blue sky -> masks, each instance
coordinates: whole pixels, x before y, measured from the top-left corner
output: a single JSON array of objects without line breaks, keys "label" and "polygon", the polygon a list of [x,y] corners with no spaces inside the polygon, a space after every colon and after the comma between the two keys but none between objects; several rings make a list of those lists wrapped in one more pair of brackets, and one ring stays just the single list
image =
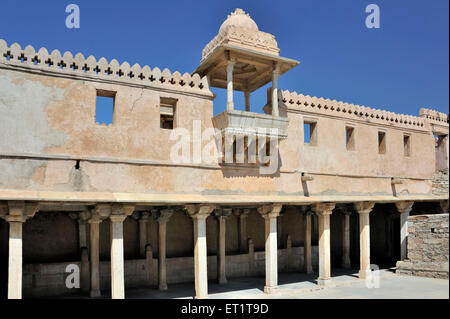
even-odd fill
[{"label": "blue sky", "polygon": [[[50,50],[80,52],[87,56],[92,54],[98,59],[103,56],[109,61],[114,58],[121,62],[137,63],[153,67],[168,68],[172,71],[191,72],[198,66],[203,48],[215,35],[228,14],[238,7],[248,12],[258,25],[260,30],[275,34],[282,56],[299,60],[301,64],[280,78],[279,87],[300,93],[343,101],[417,116],[420,107],[427,107],[448,113],[449,97],[449,0],[422,1],[414,0],[391,0],[387,1],[359,0],[284,1],[254,0],[241,1],[229,0],[163,1],[62,0],[27,2],[13,1],[3,1],[0,11],[0,37],[10,44],[17,42],[24,47],[30,43],[37,49],[43,46]],[[65,25],[65,7],[72,2],[79,5],[81,12],[81,29],[67,29]],[[381,12],[381,29],[367,29],[365,25],[365,7],[372,3],[379,5]],[[264,87],[252,95],[252,111],[260,112],[266,101],[266,91]],[[216,115],[225,108],[225,90],[215,89],[217,96],[214,105]],[[236,108],[243,108],[243,98],[241,93],[236,93]]]}]

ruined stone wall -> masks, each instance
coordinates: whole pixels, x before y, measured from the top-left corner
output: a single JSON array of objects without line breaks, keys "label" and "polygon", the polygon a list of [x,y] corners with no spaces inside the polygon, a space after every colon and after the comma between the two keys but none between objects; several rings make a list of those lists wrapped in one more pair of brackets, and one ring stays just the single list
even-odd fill
[{"label": "ruined stone wall", "polygon": [[433,175],[432,192],[435,195],[444,195],[449,194],[449,171],[447,168],[446,170],[442,170],[437,172]]},{"label": "ruined stone wall", "polygon": [[449,214],[437,214],[435,215],[417,215],[408,217],[408,260],[397,262],[397,273],[410,275],[439,278],[449,278]]}]

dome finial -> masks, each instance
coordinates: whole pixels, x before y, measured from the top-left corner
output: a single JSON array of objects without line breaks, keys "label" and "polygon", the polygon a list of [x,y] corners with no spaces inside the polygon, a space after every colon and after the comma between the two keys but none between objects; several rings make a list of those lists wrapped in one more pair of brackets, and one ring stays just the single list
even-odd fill
[{"label": "dome finial", "polygon": [[224,32],[230,27],[237,27],[242,28],[253,31],[254,32],[258,32],[258,27],[255,22],[251,19],[250,15],[243,10],[239,8],[236,8],[235,11],[228,15],[228,17],[222,25],[219,31],[219,33],[223,33]]},{"label": "dome finial", "polygon": [[244,10],[240,8],[236,8],[234,12],[233,12],[229,15],[227,16],[230,17],[236,15],[245,15],[249,17],[250,17],[250,15],[244,11]]}]

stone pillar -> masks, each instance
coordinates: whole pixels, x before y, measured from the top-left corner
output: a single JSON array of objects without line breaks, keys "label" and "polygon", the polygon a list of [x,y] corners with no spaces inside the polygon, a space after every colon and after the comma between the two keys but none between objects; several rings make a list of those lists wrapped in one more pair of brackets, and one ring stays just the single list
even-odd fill
[{"label": "stone pillar", "polygon": [[249,91],[245,91],[244,93],[245,97],[245,111],[250,112],[250,93]]},{"label": "stone pillar", "polygon": [[360,263],[359,278],[364,279],[369,275],[371,270],[370,267],[370,217],[369,215],[373,208],[375,204],[374,202],[359,202],[354,204],[355,209],[359,215],[360,235]]},{"label": "stone pillar", "polygon": [[277,248],[280,249],[282,248],[282,231],[281,216],[283,215],[281,212],[277,218]]},{"label": "stone pillar", "polygon": [[289,271],[293,270],[292,269],[292,240],[290,235],[288,233],[286,241],[286,256],[287,254],[285,269]]},{"label": "stone pillar", "polygon": [[313,211],[317,214],[318,218],[319,238],[319,276],[317,282],[320,285],[327,285],[331,283],[331,272],[330,249],[330,215],[332,214],[332,210],[336,207],[334,203],[319,203],[312,206]]},{"label": "stone pillar", "polygon": [[229,60],[227,66],[227,111],[230,111],[234,110],[233,93],[233,71],[235,62],[231,60]]},{"label": "stone pillar", "polygon": [[226,220],[231,214],[231,209],[217,209],[213,212],[218,221],[219,225],[217,257],[217,275],[219,284],[227,284],[226,273]]},{"label": "stone pillar", "polygon": [[127,216],[130,216],[133,212],[135,207],[130,205],[114,204],[112,207],[112,211],[110,216],[111,250],[111,291],[112,299],[125,299],[124,267],[123,228],[123,223]]},{"label": "stone pillar", "polygon": [[173,209],[163,209],[156,213],[155,219],[157,220],[158,224],[158,242],[159,246],[158,251],[159,256],[158,261],[159,286],[159,290],[164,291],[168,289],[166,275],[167,271],[166,260],[166,235],[167,223],[173,214]]},{"label": "stone pillar", "polygon": [[264,288],[264,293],[271,293],[277,289],[278,283],[278,274],[277,253],[278,255],[277,246],[277,218],[279,215],[282,208],[282,204],[271,204],[258,207],[258,211],[262,216],[265,220],[265,258],[266,280],[266,284]]},{"label": "stone pillar", "polygon": [[214,209],[216,205],[191,204],[193,205],[186,205],[186,209],[189,215],[192,217],[194,225],[194,256],[195,278],[195,290],[196,292],[195,299],[203,299],[208,298],[208,286],[207,263],[207,254],[206,231],[206,219]]},{"label": "stone pillar", "polygon": [[248,215],[250,211],[249,209],[237,209],[233,211],[235,212],[234,213],[239,219],[239,234],[238,232],[239,248],[240,252],[247,252],[248,248],[247,247],[248,240],[247,235],[247,226],[246,222]]},{"label": "stone pillar", "polygon": [[351,211],[350,211],[346,209],[343,212],[343,220],[342,241],[343,248],[342,263],[342,268],[347,269],[351,268],[350,251],[350,219]]},{"label": "stone pillar", "polygon": [[149,243],[146,247],[146,263],[147,277],[147,281],[148,285],[152,285],[153,281],[153,250],[150,244]]},{"label": "stone pillar", "polygon": [[76,213],[69,213],[69,217],[73,218],[72,219],[77,221],[78,225],[79,241],[79,245],[80,249],[83,247],[88,247],[87,240],[87,221],[90,217],[90,215],[89,211],[82,211],[84,212]]},{"label": "stone pillar", "polygon": [[249,274],[250,276],[254,275],[254,264],[255,260],[254,249],[254,244],[252,239],[250,238],[249,237],[248,244],[248,254],[249,270]]},{"label": "stone pillar", "polygon": [[272,79],[272,116],[279,116],[278,97],[278,79],[280,70],[279,69],[279,64],[276,64],[273,70]]},{"label": "stone pillar", "polygon": [[84,292],[88,292],[90,285],[90,279],[89,272],[90,274],[89,265],[89,256],[87,238],[87,221],[90,217],[90,213],[88,210],[78,213],[69,213],[69,217],[77,221],[78,225],[79,241],[79,245],[81,257],[80,277],[81,289]]},{"label": "stone pillar", "polygon": [[90,245],[89,249],[90,255],[90,275],[91,279],[90,288],[90,297],[101,297],[100,284],[100,276],[99,245],[99,225],[102,220],[110,216],[111,212],[111,206],[108,204],[98,204],[91,212],[90,220],[88,220],[90,232]]},{"label": "stone pillar", "polygon": [[[444,214],[448,214],[449,212],[449,200],[443,200],[439,201],[439,204],[440,212]],[[448,138],[447,139],[448,141]]]},{"label": "stone pillar", "polygon": [[139,241],[140,257],[145,259],[146,255],[147,237],[147,233],[149,216],[149,212],[141,212],[139,216],[138,222],[139,226]]},{"label": "stone pillar", "polygon": [[403,201],[401,202],[397,202],[395,203],[396,207],[400,214],[400,221],[401,243],[400,241],[401,249],[401,260],[403,260],[407,259],[407,248],[408,230],[407,219],[408,221],[409,214],[412,209],[412,207],[414,203],[413,201]]},{"label": "stone pillar", "polygon": [[89,280],[89,257],[88,248],[86,247],[81,247],[81,263],[80,276],[80,280],[81,290],[84,292],[89,292],[90,285]]},{"label": "stone pillar", "polygon": [[0,202],[0,217],[5,219],[9,224],[9,250],[8,273],[8,299],[22,299],[22,266],[23,262],[22,255],[22,225],[28,219],[33,217],[38,210],[38,203],[26,203],[22,201],[9,201],[7,205],[2,205]]},{"label": "stone pillar", "polygon": [[312,212],[312,211],[308,210],[304,212],[304,271],[308,274],[313,274],[312,259],[311,235],[312,220],[311,222]]}]

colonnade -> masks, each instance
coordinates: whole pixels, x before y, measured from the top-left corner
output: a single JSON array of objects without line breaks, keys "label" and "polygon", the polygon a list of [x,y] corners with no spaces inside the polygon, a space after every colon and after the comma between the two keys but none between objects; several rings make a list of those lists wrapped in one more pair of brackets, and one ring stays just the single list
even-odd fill
[{"label": "colonnade", "polygon": [[[78,220],[80,248],[87,254],[87,224],[89,224],[89,269],[86,269],[87,258],[83,258],[81,274],[83,282],[89,275],[90,283],[90,297],[100,297],[99,224],[109,218],[111,230],[111,294],[113,299],[125,299],[123,236],[123,222],[131,214],[139,223],[140,256],[145,258],[147,242],[147,224],[151,213],[158,224],[158,255],[159,290],[167,290],[166,267],[166,225],[173,213],[173,209],[155,209],[148,212],[134,212],[135,204],[97,204],[92,209],[79,213],[71,213],[71,217]],[[217,219],[219,226],[218,238],[217,271],[219,284],[226,284],[226,220],[233,212],[239,217],[239,246],[241,251],[246,251],[248,242],[246,220],[250,209],[238,209],[224,208],[211,204],[193,204],[183,206],[193,222],[194,234],[195,298],[208,298],[206,220],[212,213]],[[9,223],[9,259],[8,282],[8,299],[18,299],[22,298],[22,226],[28,219],[32,218],[39,209],[38,203],[19,201],[10,201],[5,203],[0,203],[0,216]],[[313,274],[311,242],[312,232],[312,214],[318,215],[319,267],[317,284],[328,285],[331,281],[330,238],[330,217],[336,207],[335,203],[318,203],[311,205],[311,209],[301,208],[304,217],[304,271],[309,274]],[[257,211],[265,219],[265,275],[266,279],[264,291],[269,294],[276,290],[278,285],[277,236],[277,219],[282,209],[283,205],[274,203],[257,206]],[[358,202],[353,204],[353,209],[359,216],[360,252],[360,261],[359,278],[366,278],[370,270],[370,214],[376,202]],[[405,260],[407,251],[407,218],[412,208],[413,201],[404,201],[395,203],[401,219],[401,258]],[[342,244],[343,248],[342,267],[350,268],[350,210],[343,210],[344,216]]]}]

